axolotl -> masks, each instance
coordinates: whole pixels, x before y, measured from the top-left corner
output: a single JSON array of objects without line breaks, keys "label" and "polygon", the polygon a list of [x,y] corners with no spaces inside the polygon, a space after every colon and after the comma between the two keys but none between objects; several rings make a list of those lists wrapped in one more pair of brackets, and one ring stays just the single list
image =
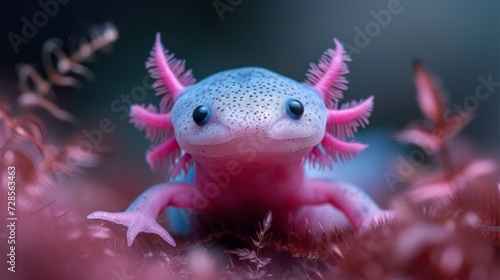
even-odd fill
[{"label": "axolotl", "polygon": [[163,47],[158,33],[146,67],[156,81],[153,86],[162,98],[159,108],[153,105],[131,105],[131,120],[154,144],[145,157],[153,169],[166,168],[170,179],[193,170],[194,174],[191,180],[182,181],[172,180],[153,186],[140,195],[124,212],[113,213],[101,211],[90,213],[88,219],[102,219],[128,227],[127,242],[130,247],[139,232],[155,233],[174,247],[175,241],[166,229],[157,223],[156,219],[168,206],[192,210],[209,223],[230,225],[237,223],[240,228],[257,222],[270,210],[273,214],[273,228],[278,235],[292,229],[299,233],[307,230],[313,234],[333,228],[332,223],[341,223],[342,217],[358,229],[384,212],[368,195],[353,185],[325,179],[306,178],[305,169],[307,163],[314,168],[331,168],[333,163],[352,159],[368,146],[351,140],[359,127],[366,126],[373,107],[373,97],[340,105],[347,82],[345,76],[348,72],[346,62],[350,60],[339,41],[333,38],[335,49],[328,49],[317,64],[311,64],[306,81],[301,83],[263,68],[249,67],[219,72],[196,83],[191,71],[186,69],[184,61],[177,59]]}]

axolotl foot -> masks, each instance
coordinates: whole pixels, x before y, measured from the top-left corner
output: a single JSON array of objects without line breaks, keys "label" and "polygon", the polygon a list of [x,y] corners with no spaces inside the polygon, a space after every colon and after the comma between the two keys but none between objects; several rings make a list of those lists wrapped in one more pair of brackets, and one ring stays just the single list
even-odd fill
[{"label": "axolotl foot", "polygon": [[171,235],[160,225],[156,221],[154,218],[148,216],[141,213],[132,211],[120,212],[114,212],[114,213],[102,211],[97,211],[92,213],[87,216],[88,219],[100,219],[123,225],[128,227],[127,234],[127,243],[129,247],[131,246],[136,237],[139,232],[154,233],[158,235],[172,246],[176,246],[175,242]]}]

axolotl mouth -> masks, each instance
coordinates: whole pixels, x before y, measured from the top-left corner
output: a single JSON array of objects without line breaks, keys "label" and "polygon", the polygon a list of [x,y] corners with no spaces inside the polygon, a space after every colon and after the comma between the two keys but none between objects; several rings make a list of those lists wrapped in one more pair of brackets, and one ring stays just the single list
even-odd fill
[{"label": "axolotl mouth", "polygon": [[293,124],[284,117],[275,122],[268,128],[258,126],[250,127],[246,127],[242,130],[236,129],[232,129],[223,124],[215,123],[208,125],[195,137],[184,138],[182,131],[176,134],[177,141],[182,149],[193,156],[199,155],[205,157],[225,157],[230,155],[237,157],[250,157],[249,155],[265,153],[291,154],[299,152],[300,156],[306,154],[315,146],[319,144],[325,131],[317,127]]},{"label": "axolotl mouth", "polygon": [[309,154],[314,146],[300,144],[300,140],[294,139],[278,140],[267,138],[260,138],[238,137],[225,143],[210,145],[188,145],[183,147],[187,153],[189,153],[193,159],[205,166],[224,166],[228,161],[236,162],[240,165],[252,168],[252,166],[257,167],[287,165],[291,163],[300,163],[302,159],[306,158]]}]

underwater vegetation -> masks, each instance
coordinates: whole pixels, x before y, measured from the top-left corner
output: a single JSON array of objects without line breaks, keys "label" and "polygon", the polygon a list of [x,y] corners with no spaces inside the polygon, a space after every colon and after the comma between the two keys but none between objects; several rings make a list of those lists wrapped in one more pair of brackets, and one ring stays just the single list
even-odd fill
[{"label": "underwater vegetation", "polygon": [[[31,66],[21,65],[18,70],[19,92],[16,104],[5,98],[0,98],[0,189],[15,199],[14,216],[20,218],[16,221],[15,238],[0,239],[2,252],[12,252],[10,246],[15,246],[14,264],[15,274],[3,269],[1,279],[278,279],[497,279],[500,272],[500,187],[498,179],[498,159],[477,157],[470,143],[456,141],[467,124],[474,121],[473,114],[465,110],[455,110],[448,104],[442,86],[420,60],[413,65],[417,105],[425,119],[411,122],[394,136],[394,140],[409,144],[410,154],[404,161],[395,159],[394,168],[384,175],[389,182],[406,184],[389,199],[388,206],[397,216],[393,219],[378,218],[371,227],[359,229],[348,227],[325,229],[319,239],[309,234],[300,237],[291,230],[287,236],[272,235],[276,219],[271,212],[254,221],[253,230],[217,227],[201,232],[174,235],[177,244],[174,248],[155,234],[139,233],[131,246],[127,245],[126,227],[101,220],[87,220],[85,210],[74,203],[75,199],[96,196],[101,193],[87,191],[93,182],[88,168],[107,164],[104,159],[115,156],[106,150],[91,149],[89,139],[78,137],[54,142],[38,113],[42,110],[61,122],[77,123],[77,118],[59,106],[56,97],[64,92],[65,87],[80,87],[80,79],[92,77],[92,64],[87,62],[118,40],[118,31],[113,25],[105,24],[90,30],[73,49],[66,51],[54,41],[48,41],[42,49],[43,73]],[[1,207],[7,209],[7,202],[2,194]],[[8,213],[2,210],[0,217],[6,222]],[[102,129],[109,128],[109,124],[101,124]],[[10,173],[9,167],[15,167],[15,173]],[[14,245],[4,240],[16,240]],[[401,93],[414,97],[414,93]]]}]

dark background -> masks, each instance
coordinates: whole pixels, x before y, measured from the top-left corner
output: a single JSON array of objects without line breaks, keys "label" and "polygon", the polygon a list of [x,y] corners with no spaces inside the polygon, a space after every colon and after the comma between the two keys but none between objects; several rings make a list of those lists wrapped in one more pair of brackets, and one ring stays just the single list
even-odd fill
[{"label": "dark background", "polygon": [[[198,81],[221,70],[247,66],[260,66],[300,81],[304,80],[309,63],[317,62],[323,52],[332,46],[332,37],[354,46],[357,26],[362,30],[374,19],[371,13],[386,10],[389,0],[379,1],[236,1],[220,0],[219,3],[240,2],[220,18],[212,1],[86,1],[70,0],[68,4],[60,5],[58,13],[48,21],[28,43],[19,45],[19,52],[15,53],[7,37],[9,31],[21,35],[22,17],[30,19],[40,8],[36,1],[2,1],[2,17],[0,83],[1,94],[13,97],[18,94],[14,67],[20,62],[36,65],[41,69],[40,53],[43,43],[50,38],[61,38],[65,43],[76,34],[84,34],[90,26],[108,21],[114,23],[120,33],[119,39],[109,54],[99,53],[93,62],[86,64],[95,74],[97,80],[90,82],[80,79],[83,83],[83,89],[57,88],[58,104],[78,117],[82,122],[75,126],[58,122],[39,112],[48,123],[53,141],[60,141],[71,134],[98,128],[99,120],[109,118],[116,127],[115,132],[104,136],[103,147],[112,147],[116,153],[117,167],[124,160],[134,159],[135,170],[147,172],[147,182],[140,182],[143,188],[165,175],[151,173],[142,159],[148,144],[143,135],[117,113],[111,110],[111,104],[123,94],[130,94],[133,88],[141,84],[146,72],[144,63],[152,46],[156,32],[161,32],[163,44],[179,58],[187,60],[187,66],[192,69]],[[473,95],[480,76],[493,75],[493,80],[500,82],[500,2],[495,0],[483,1],[422,1],[400,0],[402,12],[392,15],[390,22],[357,53],[352,54],[353,61],[349,65],[349,90],[343,94],[346,101],[375,95],[375,107],[367,132],[384,129],[382,142],[392,145],[391,134],[403,128],[410,120],[423,118],[416,103],[412,75],[412,61],[416,58],[422,59],[427,67],[441,79],[452,104],[462,104],[466,97]],[[475,120],[465,129],[465,136],[482,149],[497,152],[499,141],[499,90],[498,86],[488,99],[479,102]],[[150,97],[143,102],[157,104],[158,100],[150,90]]]}]

